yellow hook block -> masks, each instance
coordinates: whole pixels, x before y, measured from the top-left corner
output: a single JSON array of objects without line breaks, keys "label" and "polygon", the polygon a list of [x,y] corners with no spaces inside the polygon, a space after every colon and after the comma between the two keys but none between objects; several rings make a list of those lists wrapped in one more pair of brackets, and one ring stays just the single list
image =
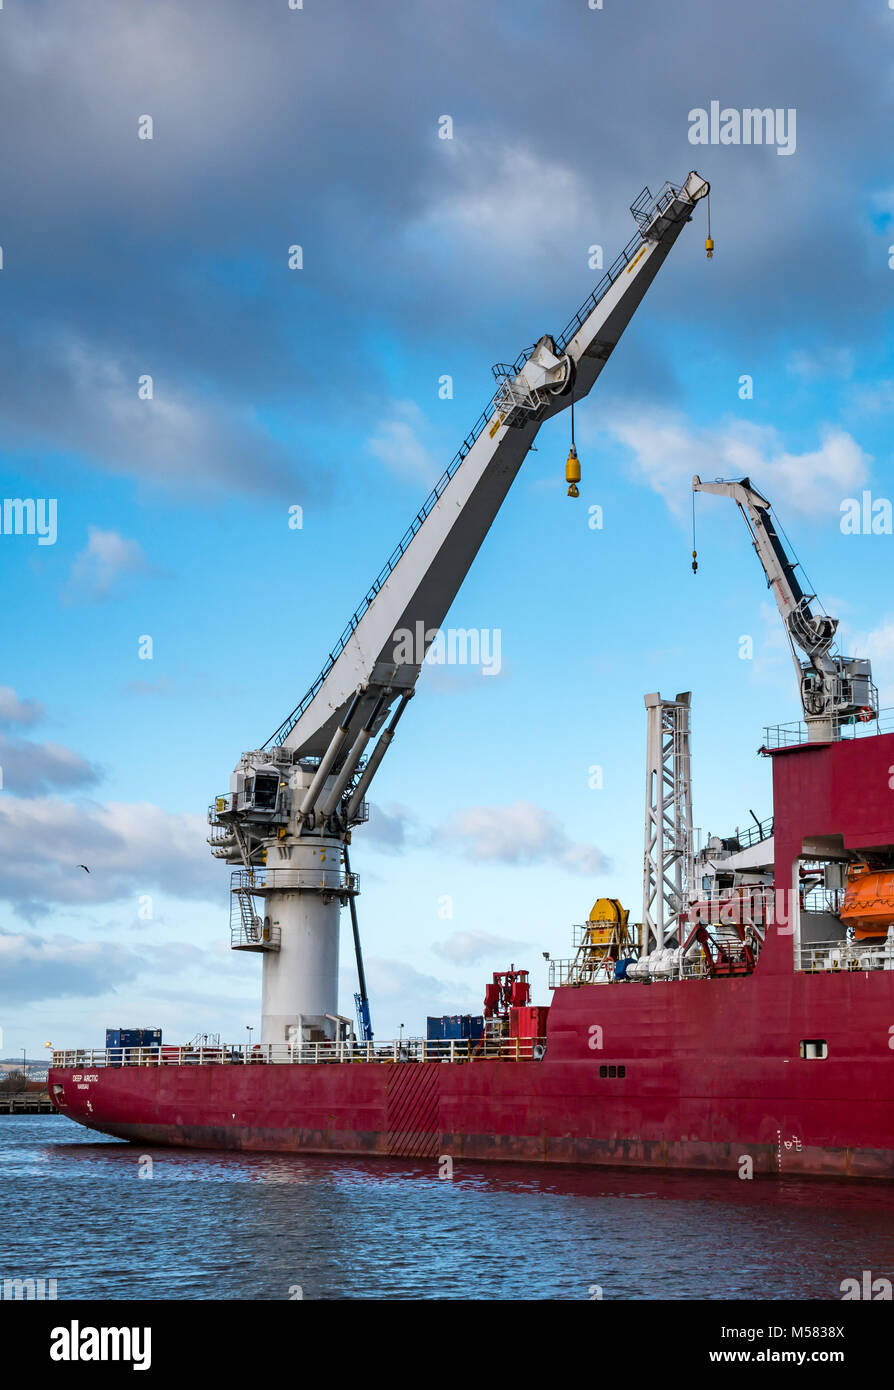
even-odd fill
[{"label": "yellow hook block", "polygon": [[581,479],[581,468],[577,453],[574,445],[572,445],[567,459],[565,473],[566,481],[569,485],[567,495],[571,497],[579,497],[579,491],[576,485]]}]

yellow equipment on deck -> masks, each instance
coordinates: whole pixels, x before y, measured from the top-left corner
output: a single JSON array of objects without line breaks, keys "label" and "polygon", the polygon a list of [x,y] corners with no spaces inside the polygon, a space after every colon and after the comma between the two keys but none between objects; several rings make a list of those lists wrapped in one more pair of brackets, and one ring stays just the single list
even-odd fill
[{"label": "yellow equipment on deck", "polygon": [[629,911],[622,906],[619,900],[603,897],[596,901],[583,928],[574,966],[574,977],[582,981],[593,980],[613,974],[616,961],[635,954],[637,950],[637,936],[635,930],[629,927]]}]

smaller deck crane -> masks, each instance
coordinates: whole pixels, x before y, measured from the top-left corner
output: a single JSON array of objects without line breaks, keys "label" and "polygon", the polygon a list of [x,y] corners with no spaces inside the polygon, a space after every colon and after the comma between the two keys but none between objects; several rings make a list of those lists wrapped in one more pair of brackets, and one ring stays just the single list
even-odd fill
[{"label": "smaller deck crane", "polygon": [[[840,739],[842,724],[877,719],[878,702],[869,659],[843,657],[836,646],[837,619],[826,615],[816,603],[816,595],[804,593],[796,573],[798,562],[789,557],[772,518],[770,502],[752,485],[750,479],[704,482],[696,474],[692,481],[692,492],[708,492],[734,499],[748,527],[756,551],[782,618],[798,677],[800,696],[809,742],[826,742]],[[799,656],[796,647],[806,655],[806,661]]]}]

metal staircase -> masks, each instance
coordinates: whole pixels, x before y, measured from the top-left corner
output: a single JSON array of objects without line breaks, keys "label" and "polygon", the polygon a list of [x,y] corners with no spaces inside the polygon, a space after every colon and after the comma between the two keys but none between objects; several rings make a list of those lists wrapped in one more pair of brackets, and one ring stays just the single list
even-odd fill
[{"label": "metal staircase", "polygon": [[281,942],[281,930],[256,912],[254,897],[256,886],[252,880],[253,876],[244,870],[238,870],[231,875],[231,904],[230,923],[231,949],[260,952],[279,951]]}]

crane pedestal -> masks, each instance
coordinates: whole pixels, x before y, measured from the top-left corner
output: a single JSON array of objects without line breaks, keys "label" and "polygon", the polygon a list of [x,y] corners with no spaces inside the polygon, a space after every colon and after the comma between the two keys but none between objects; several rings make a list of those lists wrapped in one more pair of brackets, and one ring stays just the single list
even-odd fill
[{"label": "crane pedestal", "polygon": [[310,1042],[334,1037],[334,1017],[337,1013],[340,910],[339,899],[324,901],[318,892],[297,890],[270,894],[267,904],[267,913],[272,925],[280,925],[280,950],[265,954],[263,963],[261,1043]]},{"label": "crane pedestal", "polygon": [[264,927],[270,927],[279,944],[278,950],[264,953],[262,982],[262,1043],[300,1043],[335,1038],[337,1025],[340,908],[357,889],[357,878],[344,870],[344,844],[336,837],[317,836],[309,839],[277,842],[267,848],[267,868],[258,871],[254,894],[264,902]]}]

